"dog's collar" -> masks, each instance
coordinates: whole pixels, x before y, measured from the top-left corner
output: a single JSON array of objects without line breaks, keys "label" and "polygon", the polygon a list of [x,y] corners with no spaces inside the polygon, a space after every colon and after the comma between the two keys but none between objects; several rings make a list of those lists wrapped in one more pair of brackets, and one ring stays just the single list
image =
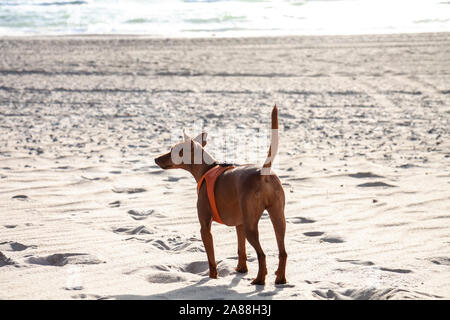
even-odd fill
[{"label": "dog's collar", "polygon": [[212,216],[213,220],[219,223],[224,224],[219,214],[217,209],[215,200],[214,189],[215,183],[218,177],[226,170],[236,168],[233,166],[224,166],[216,165],[208,170],[201,178],[198,182],[197,187],[197,194],[199,192],[204,180],[206,182],[207,194],[211,209]]}]

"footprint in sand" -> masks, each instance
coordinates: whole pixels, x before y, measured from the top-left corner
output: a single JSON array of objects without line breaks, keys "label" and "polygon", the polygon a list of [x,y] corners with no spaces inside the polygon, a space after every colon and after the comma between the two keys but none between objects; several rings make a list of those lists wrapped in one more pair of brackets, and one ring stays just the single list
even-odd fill
[{"label": "footprint in sand", "polygon": [[152,245],[157,248],[161,250],[171,250],[171,248],[162,240],[154,240],[153,242],[152,240]]},{"label": "footprint in sand", "polygon": [[61,170],[65,170],[74,169],[74,167],[68,166],[57,166],[59,167],[55,167],[51,169]]},{"label": "footprint in sand", "polygon": [[[191,237],[187,238],[181,236],[177,234],[168,234],[163,232],[160,236],[151,238],[142,238],[132,237],[125,240],[135,240],[151,244],[154,247],[160,250],[165,251],[171,251],[172,253],[191,252],[205,252],[203,245],[201,241],[195,237]],[[156,234],[153,231],[152,234]]]},{"label": "footprint in sand", "polygon": [[112,191],[116,193],[125,193],[130,194],[146,192],[147,190],[143,188],[113,188]]},{"label": "footprint in sand", "polygon": [[271,297],[277,294],[279,292],[275,291],[269,291],[267,292],[260,292],[256,295],[258,296],[265,297]]},{"label": "footprint in sand", "polygon": [[370,266],[376,265],[373,262],[369,261],[354,260],[348,259],[350,260],[339,259],[335,259],[339,262],[344,262],[353,264],[357,265]]},{"label": "footprint in sand", "polygon": [[398,299],[403,300],[407,299],[411,300],[422,300],[425,298],[443,298],[438,296],[416,291],[409,291],[404,289],[390,288],[381,288],[369,287],[371,288],[351,289],[347,288],[340,291],[335,291],[330,289],[326,291],[324,290],[314,290],[313,293],[319,297],[324,299],[345,300],[383,300]]},{"label": "footprint in sand", "polygon": [[217,266],[218,273],[221,277],[225,277],[231,274],[235,274],[238,272],[234,270],[236,266],[233,265],[233,266],[224,261],[220,261]]},{"label": "footprint in sand", "polygon": [[187,280],[182,274],[170,272],[158,272],[160,273],[155,273],[148,276],[147,277],[147,281],[151,283],[169,283],[182,282]]},{"label": "footprint in sand", "polygon": [[412,271],[413,270],[403,269],[394,269],[382,267],[381,266],[380,270],[389,272],[398,273],[411,273]]},{"label": "footprint in sand", "polygon": [[9,241],[5,241],[7,242],[1,242],[0,245],[0,250],[9,251],[21,251],[25,250],[29,248],[33,248],[34,249],[38,247],[33,245],[27,246],[17,242]]},{"label": "footprint in sand", "polygon": [[115,201],[111,202],[107,205],[112,208],[119,207],[120,207],[121,203],[121,202],[117,200],[118,201]]},{"label": "footprint in sand", "polygon": [[94,181],[105,180],[108,178],[106,177],[91,177],[81,176],[81,178],[89,181]]},{"label": "footprint in sand", "polygon": [[398,168],[406,169],[416,167],[421,167],[413,164],[406,163],[398,166],[396,167]]},{"label": "footprint in sand", "polygon": [[154,175],[158,175],[164,173],[164,170],[159,169],[157,170],[150,171],[147,173]]},{"label": "footprint in sand", "polygon": [[435,264],[440,265],[445,265],[450,266],[450,258],[444,257],[437,257],[428,259],[430,261]]},{"label": "footprint in sand", "polygon": [[44,266],[63,266],[69,264],[95,264],[106,263],[100,260],[94,256],[84,253],[64,253],[62,254],[55,254],[47,256],[41,257],[31,257],[27,259],[27,262],[31,264],[36,264]]},{"label": "footprint in sand", "polygon": [[106,300],[109,298],[107,297],[106,297],[94,294],[86,294],[82,293],[80,294],[72,295],[71,298],[76,299],[83,299],[100,300]]},{"label": "footprint in sand", "polygon": [[357,187],[396,187],[398,186],[388,184],[380,181],[378,182],[370,182],[357,185]]},{"label": "footprint in sand", "polygon": [[16,195],[11,197],[13,198],[11,199],[15,199],[23,201],[29,200],[28,196],[24,195]]},{"label": "footprint in sand", "polygon": [[321,242],[334,243],[342,243],[345,241],[342,238],[338,237],[325,237],[320,239]]},{"label": "footprint in sand", "polygon": [[75,286],[73,287],[65,287],[62,289],[66,290],[71,291],[77,291],[82,290],[85,288],[82,286]]},{"label": "footprint in sand", "polygon": [[352,174],[348,174],[349,177],[361,179],[359,178],[385,178],[382,176],[380,176],[376,174],[374,174],[370,172],[357,172],[359,173]]},{"label": "footprint in sand", "polygon": [[[205,276],[209,274],[209,266],[207,260],[203,261],[196,261],[186,264],[183,266],[179,267],[179,271],[187,273],[194,274],[202,276]],[[233,266],[227,262],[220,259],[217,263],[217,269],[218,273],[222,278],[229,275],[235,273]]]},{"label": "footprint in sand", "polygon": [[168,176],[166,180],[165,178],[163,181],[176,182],[177,182],[182,179],[186,179],[186,177],[180,177]]},{"label": "footprint in sand", "polygon": [[289,223],[297,224],[312,223],[316,222],[315,220],[302,217],[292,217],[287,219]]},{"label": "footprint in sand", "polygon": [[186,251],[193,252],[204,252],[204,248],[194,244],[192,242],[186,241],[182,241],[181,238],[170,238],[166,240],[159,239],[151,241],[151,244],[158,249],[161,250],[176,252]]},{"label": "footprint in sand", "polygon": [[143,225],[137,227],[131,226],[133,227],[123,227],[114,229],[113,232],[119,234],[123,233],[124,234],[130,235],[149,234],[154,234],[154,232],[150,230],[149,230]]},{"label": "footprint in sand", "polygon": [[302,234],[306,235],[304,236],[313,237],[320,236],[324,234],[324,232],[306,232]]},{"label": "footprint in sand", "polygon": [[157,213],[155,213],[155,210],[151,209],[147,210],[129,210],[128,213],[134,220],[143,220],[149,217],[150,216],[160,218],[164,218],[165,216],[161,214]]},{"label": "footprint in sand", "polygon": [[7,257],[1,252],[0,253],[0,267],[6,266],[9,265],[15,265],[16,263],[11,259]]},{"label": "footprint in sand", "polygon": [[[180,268],[181,272],[186,272],[194,274],[202,275],[206,274],[209,270],[209,265],[207,261],[196,261],[187,264]],[[220,264],[221,261],[218,261],[217,264]]]}]

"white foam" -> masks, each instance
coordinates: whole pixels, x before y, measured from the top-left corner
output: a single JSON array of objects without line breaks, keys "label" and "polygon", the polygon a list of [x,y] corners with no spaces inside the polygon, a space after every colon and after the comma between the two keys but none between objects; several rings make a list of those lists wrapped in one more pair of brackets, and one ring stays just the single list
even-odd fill
[{"label": "white foam", "polygon": [[176,0],[162,1],[158,0],[148,1],[133,0],[125,2],[114,0],[70,1],[35,1],[19,0],[17,1],[0,1],[0,35],[48,35],[71,34],[139,34],[158,37],[262,36],[324,34],[376,34],[385,33],[450,31],[450,2],[438,0],[399,0],[395,1],[381,0],[361,0],[315,1],[311,0],[289,1],[186,1]]}]

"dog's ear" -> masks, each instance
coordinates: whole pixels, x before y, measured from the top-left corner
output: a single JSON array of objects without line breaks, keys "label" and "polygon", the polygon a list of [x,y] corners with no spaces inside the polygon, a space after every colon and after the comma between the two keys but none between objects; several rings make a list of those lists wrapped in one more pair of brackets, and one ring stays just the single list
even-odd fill
[{"label": "dog's ear", "polygon": [[185,129],[183,129],[183,133],[184,141],[188,141],[191,140],[190,136],[186,133]]},{"label": "dog's ear", "polygon": [[205,132],[201,132],[203,133],[199,134],[196,138],[192,139],[202,145],[202,147],[205,147],[207,143],[206,138],[207,140],[207,133]]}]

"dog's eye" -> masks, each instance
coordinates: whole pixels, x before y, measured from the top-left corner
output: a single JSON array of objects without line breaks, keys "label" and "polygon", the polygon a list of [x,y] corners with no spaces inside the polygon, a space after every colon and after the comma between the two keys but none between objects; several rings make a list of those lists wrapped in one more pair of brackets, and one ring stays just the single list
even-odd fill
[{"label": "dog's eye", "polygon": [[[178,155],[181,157],[183,156],[183,149],[181,148]],[[175,147],[171,147],[170,150],[170,154],[172,154],[174,149],[175,149]]]}]

